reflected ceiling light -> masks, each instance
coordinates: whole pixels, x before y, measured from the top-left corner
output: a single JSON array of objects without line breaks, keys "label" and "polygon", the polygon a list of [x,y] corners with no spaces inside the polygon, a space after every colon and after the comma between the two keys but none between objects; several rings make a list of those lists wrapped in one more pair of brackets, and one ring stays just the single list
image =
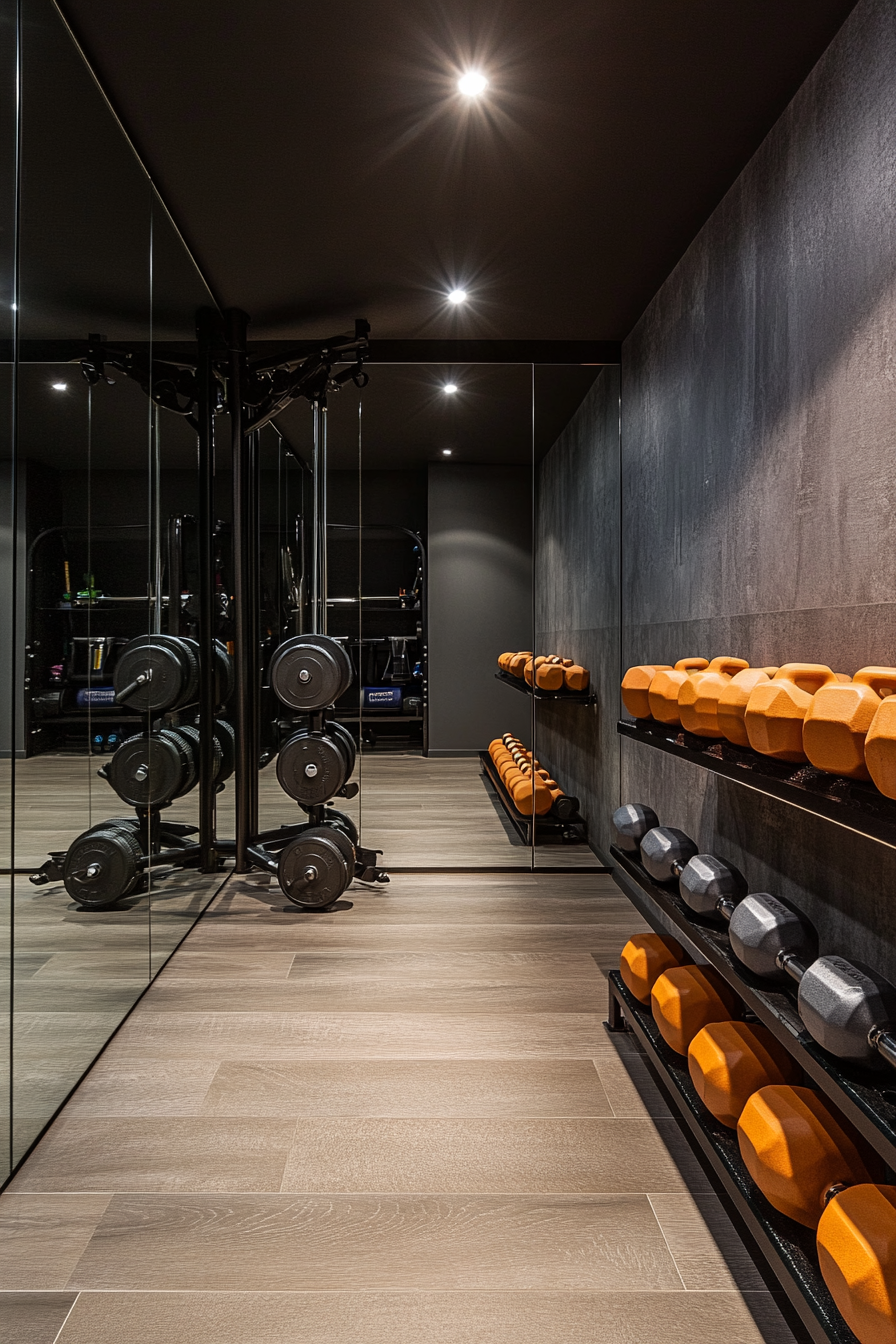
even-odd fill
[{"label": "reflected ceiling light", "polygon": [[458,288],[451,291],[447,296],[448,302],[454,305],[459,305],[465,303],[468,296],[465,290]]},{"label": "reflected ceiling light", "polygon": [[64,382],[56,382],[51,385],[53,390],[59,391],[63,391],[67,390],[68,385]]},{"label": "reflected ceiling light", "polygon": [[489,82],[486,76],[478,71],[468,71],[459,78],[457,87],[460,93],[467,97],[474,98],[483,94],[488,87]]},{"label": "reflected ceiling light", "polygon": [[442,453],[443,455],[448,456],[452,455],[452,449],[448,448],[443,448]]},{"label": "reflected ceiling light", "polygon": [[458,387],[454,382],[450,382],[444,385],[443,390],[446,394],[454,394],[458,391]]}]

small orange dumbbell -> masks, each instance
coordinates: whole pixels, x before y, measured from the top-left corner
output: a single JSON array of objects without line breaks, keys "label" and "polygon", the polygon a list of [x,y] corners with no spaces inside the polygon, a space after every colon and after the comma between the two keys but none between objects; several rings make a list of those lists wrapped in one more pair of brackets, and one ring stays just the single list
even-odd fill
[{"label": "small orange dumbbell", "polygon": [[624,675],[621,685],[621,693],[624,706],[635,718],[647,719],[651,717],[648,694],[651,683],[659,671],[672,671],[672,665],[656,664],[654,665],[639,665],[629,668]]},{"label": "small orange dumbbell", "polygon": [[850,778],[866,780],[871,778],[865,760],[866,738],[882,702],[882,698],[896,693],[896,667],[864,667],[855,674],[851,682],[823,686],[814,696],[803,725],[803,748],[811,764],[819,769]]},{"label": "small orange dumbbell", "polygon": [[749,668],[745,660],[728,657],[717,657],[712,660],[706,670],[689,676],[680,686],[678,700],[681,726],[687,731],[699,736],[711,738],[720,738],[724,736],[718,721],[718,708],[720,696],[735,675]]},{"label": "small orange dumbbell", "polygon": [[651,998],[653,1015],[662,1036],[671,1049],[685,1056],[693,1039],[708,1023],[729,1020],[742,1010],[740,1001],[734,991],[714,968],[706,965],[685,965],[675,967],[661,975],[654,983]]},{"label": "small orange dumbbell", "polygon": [[873,1179],[859,1148],[861,1140],[849,1130],[821,1095],[806,1087],[772,1085],[761,1088],[750,1097],[739,1118],[737,1130],[741,1156],[754,1182],[773,1206],[787,1216],[808,1227],[816,1228],[827,1201],[838,1187],[857,1184]]},{"label": "small orange dumbbell", "polygon": [[623,949],[620,958],[620,975],[627,988],[641,1003],[650,1003],[651,992],[657,979],[669,969],[682,965],[687,959],[684,950],[678,941],[672,937],[650,933],[642,933],[632,937]]},{"label": "small orange dumbbell", "polygon": [[770,680],[779,671],[778,667],[769,666],[762,668],[749,668],[737,673],[725,687],[719,697],[717,714],[719,726],[723,736],[736,745],[746,747],[750,745],[744,721],[746,707],[753,689],[759,684]]},{"label": "small orange dumbbell", "polygon": [[799,1082],[800,1070],[791,1056],[765,1026],[733,1020],[709,1023],[691,1041],[688,1053],[689,1072],[700,1099],[714,1117],[729,1128],[735,1128],[746,1103],[754,1092],[766,1085]]},{"label": "small orange dumbbell", "polygon": [[861,1344],[896,1344],[896,1187],[860,1183],[834,1195],[827,1204],[818,1225],[817,1246],[821,1274],[842,1316]]},{"label": "small orange dumbbell", "polygon": [[797,763],[806,761],[802,738],[804,719],[812,704],[813,697],[823,686],[838,685],[838,677],[828,666],[805,663],[791,663],[782,666],[771,681],[757,684],[749,697],[744,720],[749,743],[754,750],[779,760]]}]

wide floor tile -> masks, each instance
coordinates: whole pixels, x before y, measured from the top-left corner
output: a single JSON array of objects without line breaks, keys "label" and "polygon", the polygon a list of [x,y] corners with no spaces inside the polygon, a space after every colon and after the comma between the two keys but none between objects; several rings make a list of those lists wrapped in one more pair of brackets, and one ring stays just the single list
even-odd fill
[{"label": "wide floor tile", "polygon": [[[300,952],[292,955],[288,978],[305,982],[323,980],[330,982],[374,979],[395,980],[403,979],[409,983],[439,979],[480,981],[490,979],[524,984],[551,983],[568,979],[602,982],[602,977],[590,952],[565,952],[447,951],[439,947],[433,950],[420,952],[373,951]],[[171,966],[179,966],[178,973],[190,974],[179,965],[191,959],[179,956]],[[197,977],[207,973],[197,970]],[[225,959],[212,957],[211,962]]]},{"label": "wide floor tile", "polygon": [[20,1194],[7,1191],[0,1195],[0,1290],[64,1289],[74,1267],[88,1243],[109,1202],[109,1194]]},{"label": "wide floor tile", "polygon": [[5,1292],[0,1289],[0,1338],[8,1344],[53,1344],[76,1299],[76,1294],[71,1292]]},{"label": "wide floor tile", "polygon": [[631,934],[648,929],[646,923],[632,910],[629,918],[615,925],[591,924],[544,925],[519,923],[476,927],[447,921],[439,925],[354,925],[348,919],[331,925],[313,924],[297,908],[292,917],[275,926],[260,922],[236,922],[215,926],[203,920],[189,938],[192,951],[272,950],[301,952],[318,951],[430,951],[434,944],[446,952],[462,951],[539,952],[594,952],[604,957],[614,954],[617,965],[619,953]]},{"label": "wide floor tile", "polygon": [[274,1289],[369,1290],[390,1288],[492,1290],[657,1291],[682,1289],[681,1280],[646,1196],[570,1196],[248,1195],[115,1195],[66,1286],[79,1289],[260,1290]]},{"label": "wide floor tile", "polygon": [[296,1126],[294,1120],[262,1119],[135,1117],[123,1125],[120,1118],[63,1116],[53,1125],[24,1169],[11,1182],[13,1191],[175,1191],[179,1190],[223,1192],[245,1190],[278,1191],[286,1163],[293,1144]]},{"label": "wide floor tile", "polygon": [[430,1344],[694,1344],[794,1344],[769,1294],[654,1292],[526,1292],[251,1292],[247,1293],[173,1292],[80,1293],[58,1344],[228,1344]]},{"label": "wide floor tile", "polygon": [[217,1061],[169,1059],[132,1060],[107,1053],[95,1065],[67,1104],[65,1116],[154,1116],[193,1115],[198,1113],[218,1068]]},{"label": "wide floor tile", "polygon": [[209,1115],[297,1116],[494,1117],[612,1116],[613,1112],[592,1060],[417,1060],[381,1061],[223,1062],[201,1104],[201,1113]]}]

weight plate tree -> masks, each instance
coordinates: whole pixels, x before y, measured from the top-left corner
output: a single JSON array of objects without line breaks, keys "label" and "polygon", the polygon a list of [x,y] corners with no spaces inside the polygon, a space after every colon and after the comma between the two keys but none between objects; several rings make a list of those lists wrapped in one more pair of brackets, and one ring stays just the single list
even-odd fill
[{"label": "weight plate tree", "polygon": [[328,826],[308,828],[289,843],[281,852],[278,868],[278,881],[285,895],[297,905],[311,909],[325,909],[334,903],[345,890],[354,874],[355,851],[351,843],[341,830]]},{"label": "weight plate tree", "polygon": [[137,885],[140,875],[141,847],[133,831],[108,826],[86,832],[70,846],[63,865],[63,881],[68,894],[85,909],[102,909],[129,895]]},{"label": "weight plate tree", "polygon": [[281,748],[277,761],[277,778],[284,791],[303,807],[307,808],[325,803],[342,789],[348,779],[350,763],[345,745],[342,739],[325,731],[314,731],[302,729],[291,737]]},{"label": "weight plate tree", "polygon": [[290,708],[305,712],[321,710],[334,703],[350,686],[354,675],[350,657],[340,642],[325,635],[305,634],[289,639],[277,649],[272,660],[270,671],[271,686],[280,701]]}]

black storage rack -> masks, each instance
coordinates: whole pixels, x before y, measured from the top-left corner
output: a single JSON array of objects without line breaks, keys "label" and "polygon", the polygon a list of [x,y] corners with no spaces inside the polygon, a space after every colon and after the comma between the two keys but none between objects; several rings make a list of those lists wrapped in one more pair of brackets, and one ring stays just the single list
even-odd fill
[{"label": "black storage rack", "polygon": [[567,690],[549,691],[530,686],[523,678],[518,678],[509,673],[500,670],[494,674],[497,680],[538,701],[565,702],[584,705],[595,703],[596,697],[590,689],[582,692],[576,692]]},{"label": "black storage rack", "polygon": [[549,816],[524,815],[517,809],[500,776],[488,751],[480,751],[479,756],[481,771],[493,788],[513,826],[526,844],[530,846],[533,842],[537,845],[544,842],[587,843],[585,819],[577,813],[565,821]]},{"label": "black storage rack", "polygon": [[752,750],[714,739],[705,739],[686,732],[679,727],[662,724],[652,720],[622,720],[617,723],[617,731],[622,736],[689,761],[744,786],[821,817],[896,849],[896,802],[884,796],[871,784],[853,781],[821,771],[809,765],[795,765],[775,760]]},{"label": "black storage rack", "polygon": [[686,1062],[666,1046],[651,1015],[628,991],[617,971],[608,976],[610,1031],[621,1031],[626,1025],[635,1035],[666,1094],[676,1106],[709,1165],[780,1282],[790,1302],[816,1344],[857,1344],[855,1335],[844,1322],[818,1268],[814,1233],[775,1210],[754,1184],[740,1156],[735,1132],[721,1124],[703,1107],[690,1078]]}]

